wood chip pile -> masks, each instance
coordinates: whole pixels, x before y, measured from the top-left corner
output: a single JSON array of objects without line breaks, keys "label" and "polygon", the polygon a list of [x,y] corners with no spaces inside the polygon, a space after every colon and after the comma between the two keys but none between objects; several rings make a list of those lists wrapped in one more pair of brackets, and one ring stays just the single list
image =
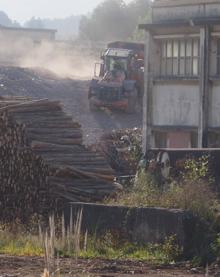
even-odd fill
[{"label": "wood chip pile", "polygon": [[5,98],[0,100],[0,213],[0,219],[6,220],[15,218],[19,218],[23,220],[34,213],[41,213],[49,210],[67,201],[97,201],[114,193],[119,188],[113,183],[114,173],[102,155],[87,149],[82,143],[82,132],[80,126],[77,122],[73,122],[71,117],[64,113],[59,102],[53,102],[46,100],[38,100],[34,101],[26,98]]}]

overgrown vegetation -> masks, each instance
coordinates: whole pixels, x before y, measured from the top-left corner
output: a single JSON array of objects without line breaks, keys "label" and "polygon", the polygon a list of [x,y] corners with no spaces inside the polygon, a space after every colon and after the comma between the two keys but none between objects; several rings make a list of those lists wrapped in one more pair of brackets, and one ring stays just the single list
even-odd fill
[{"label": "overgrown vegetation", "polygon": [[85,233],[81,231],[82,214],[82,210],[78,212],[77,217],[73,223],[70,219],[69,227],[65,228],[64,221],[64,217],[56,219],[51,215],[48,226],[43,228],[39,226],[39,230],[37,235],[35,226],[32,225],[32,229],[16,224],[17,228],[14,226],[2,226],[0,232],[0,254],[17,255],[41,256],[44,257],[45,263],[45,267],[44,276],[60,276],[59,261],[59,257],[71,257],[76,259],[81,258],[91,259],[96,258],[137,260],[146,261],[153,264],[165,264],[175,262],[182,254],[182,249],[177,245],[175,236],[168,237],[162,244],[151,244],[139,245],[135,243],[131,243],[125,240],[120,240],[115,234],[108,231],[101,235]]},{"label": "overgrown vegetation", "polygon": [[201,180],[193,181],[189,180],[185,180],[180,183],[173,182],[165,187],[162,187],[155,183],[155,178],[148,174],[144,172],[140,172],[138,178],[134,181],[134,185],[126,190],[119,193],[115,199],[108,200],[107,203],[115,204],[119,204],[131,206],[144,206],[153,207],[176,208],[180,208],[186,210],[192,211],[196,215],[203,218],[213,220],[216,214],[216,211],[219,210],[219,202],[216,195],[211,188],[209,184]]},{"label": "overgrown vegetation", "polygon": [[197,159],[190,158],[177,162],[176,169],[172,171],[174,176],[162,184],[158,180],[157,175],[155,172],[140,170],[134,180],[132,185],[128,186],[113,199],[108,200],[105,202],[112,204],[120,204],[130,206],[161,207],[168,208],[181,209],[189,211],[198,218],[200,223],[196,226],[197,230],[195,235],[192,239],[192,249],[189,250],[190,255],[194,256],[193,261],[198,264],[205,264],[212,261],[220,256],[220,241],[219,237],[220,229],[220,222],[219,218],[220,210],[220,202],[219,197],[212,173],[211,166],[212,162],[210,156],[204,156]]},{"label": "overgrown vegetation", "polygon": [[45,264],[44,277],[55,276],[61,276],[60,261],[60,257],[69,257],[75,259],[76,264],[78,258],[91,259],[98,258],[116,260],[135,260],[148,262],[152,264],[164,264],[173,263],[181,257],[182,253],[182,248],[178,246],[177,241],[175,236],[167,237],[163,243],[159,244],[139,244],[129,242],[126,238],[121,239],[120,235],[110,230],[100,234],[94,233],[89,235],[87,231],[82,231],[81,225],[82,225],[83,210],[81,208],[73,220],[72,211],[70,214],[70,221],[67,227],[65,223],[64,215],[55,217],[54,215],[51,215],[48,223],[41,219],[41,223],[36,224],[38,218],[33,218],[33,222],[30,222],[30,226],[25,225],[21,225],[17,222],[9,225],[1,225],[0,232],[0,254],[6,254],[16,256],[39,256],[44,257]]},{"label": "overgrown vegetation", "polygon": [[51,267],[54,263],[54,259],[58,257],[89,258],[124,259],[137,260],[143,260],[151,263],[164,264],[176,261],[182,255],[182,249],[177,245],[175,236],[168,237],[162,244],[153,244],[139,245],[135,243],[131,243],[125,240],[122,241],[117,238],[109,231],[100,236],[93,235],[81,232],[81,217],[78,218],[72,227],[72,232],[70,229],[63,231],[56,229],[53,217],[50,220],[49,228],[44,233],[40,232],[34,235],[32,231],[26,230],[24,226],[19,226],[17,232],[14,231],[6,226],[0,228],[0,254],[5,254],[19,256],[44,256],[47,269],[51,272]]},{"label": "overgrown vegetation", "polygon": [[[175,236],[169,237],[161,244],[141,244],[131,243],[126,240],[122,240],[109,231],[101,235],[84,233],[81,231],[82,211],[80,211],[74,223],[70,221],[68,229],[66,229],[63,216],[55,225],[55,218],[51,217],[48,225],[44,228],[40,227],[38,233],[34,227],[33,230],[20,228],[16,227],[16,230],[7,226],[3,226],[0,230],[0,254],[20,255],[45,256],[45,263],[49,272],[53,271],[54,260],[57,257],[91,258],[124,259],[144,260],[153,263],[169,263],[174,262],[183,257],[183,252],[176,242]],[[220,228],[219,220],[220,202],[212,184],[214,179],[209,168],[209,157],[203,157],[197,160],[188,159],[177,166],[183,167],[179,176],[163,185],[159,184],[155,175],[141,170],[132,185],[127,187],[124,192],[119,193],[114,200],[108,200],[107,203],[121,204],[133,206],[153,206],[171,208],[179,208],[190,211],[200,219],[195,235],[192,239],[192,244],[189,255],[193,256],[192,263],[205,265],[213,261],[220,256]]]},{"label": "overgrown vegetation", "polygon": [[106,203],[119,204],[131,206],[139,206],[173,208],[178,208],[191,211],[195,215],[207,220],[214,220],[220,210],[220,202],[213,186],[213,178],[208,167],[208,157],[203,156],[197,160],[193,159],[186,159],[181,166],[182,167],[180,172],[178,178],[172,178],[162,184],[158,181],[157,175],[153,172],[147,172],[144,170],[140,170],[134,179],[133,184],[120,193],[113,199],[108,199]]}]

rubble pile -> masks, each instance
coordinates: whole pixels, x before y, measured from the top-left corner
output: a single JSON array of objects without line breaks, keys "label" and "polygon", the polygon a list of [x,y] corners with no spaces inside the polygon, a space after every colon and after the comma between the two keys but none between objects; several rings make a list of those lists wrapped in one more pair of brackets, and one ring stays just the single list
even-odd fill
[{"label": "rubble pile", "polygon": [[141,151],[142,135],[141,129],[134,128],[132,129],[114,130],[113,132],[103,135],[99,143],[92,146],[92,150],[100,151],[104,155],[111,166],[117,173],[117,175],[132,175],[136,173],[137,166],[139,161],[141,157],[142,149]]},{"label": "rubble pile", "polygon": [[1,98],[0,103],[0,179],[1,183],[0,190],[0,218],[6,220],[6,219],[26,217],[34,213],[43,212],[68,201],[97,201],[114,193],[118,187],[114,183],[114,171],[111,169],[106,160],[101,154],[91,151],[82,145],[82,134],[81,127],[77,122],[73,122],[71,117],[64,113],[59,102],[45,99],[39,100],[31,100],[23,97],[15,98]]}]

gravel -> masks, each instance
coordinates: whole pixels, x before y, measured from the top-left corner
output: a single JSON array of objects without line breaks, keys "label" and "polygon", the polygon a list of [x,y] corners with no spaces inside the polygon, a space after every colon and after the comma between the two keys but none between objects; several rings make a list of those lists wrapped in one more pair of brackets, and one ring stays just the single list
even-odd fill
[{"label": "gravel", "polygon": [[10,95],[11,96],[25,96],[33,98],[47,98],[53,100],[60,100],[64,106],[64,110],[72,116],[74,121],[78,121],[82,125],[84,136],[84,144],[91,144],[96,143],[103,134],[118,129],[139,127],[140,128],[142,124],[142,114],[127,114],[123,112],[119,112],[106,110],[91,112],[89,108],[88,96],[87,95],[89,84],[89,80],[65,79],[60,78],[48,71],[39,68],[31,69],[15,67],[0,67],[0,96]]}]

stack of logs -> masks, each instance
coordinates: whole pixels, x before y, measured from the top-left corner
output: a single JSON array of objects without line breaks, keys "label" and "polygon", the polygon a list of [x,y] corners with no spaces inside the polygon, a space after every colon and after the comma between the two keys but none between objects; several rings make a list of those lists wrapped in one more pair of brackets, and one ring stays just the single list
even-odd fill
[{"label": "stack of logs", "polygon": [[16,218],[23,220],[35,213],[43,213],[62,204],[67,201],[98,201],[114,193],[118,187],[113,183],[114,173],[101,154],[88,150],[82,143],[82,132],[79,124],[72,121],[72,118],[63,112],[59,102],[44,100],[33,100],[22,98],[13,98],[7,99],[5,98],[0,100],[0,209],[0,219],[9,220]]}]

